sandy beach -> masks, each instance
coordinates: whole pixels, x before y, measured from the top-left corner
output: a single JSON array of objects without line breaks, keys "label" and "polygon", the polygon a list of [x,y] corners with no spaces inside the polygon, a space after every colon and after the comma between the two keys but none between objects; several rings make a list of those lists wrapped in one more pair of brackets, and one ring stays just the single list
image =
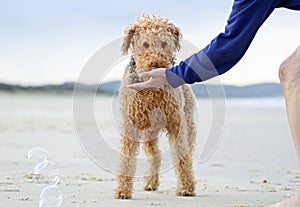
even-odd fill
[{"label": "sandy beach", "polygon": [[[62,206],[83,207],[109,206],[114,207],[166,206],[174,207],[178,206],[203,207],[243,207],[266,206],[292,196],[298,184],[300,176],[297,169],[297,161],[288,126],[283,99],[226,99],[226,107],[225,128],[219,145],[212,157],[203,163],[199,162],[200,151],[204,140],[210,129],[211,112],[210,99],[197,99],[198,142],[194,158],[194,168],[197,181],[196,197],[179,197],[175,195],[176,177],[173,169],[161,174],[161,184],[157,192],[144,192],[143,187],[143,179],[138,177],[135,181],[133,200],[114,200],[113,195],[113,190],[116,185],[115,174],[106,171],[94,163],[84,151],[79,142],[73,122],[72,95],[36,94],[18,94],[0,93],[0,162],[1,166],[0,175],[0,207],[25,206],[32,207],[38,206],[40,193],[42,188],[29,179],[30,170],[26,157],[27,152],[34,147],[41,147],[47,150],[50,160],[56,163],[59,169],[61,178],[59,186],[62,190],[64,198]],[[118,141],[117,132],[114,126],[111,114],[111,96],[96,97],[96,114],[100,115],[97,119],[98,126],[114,146]]]}]

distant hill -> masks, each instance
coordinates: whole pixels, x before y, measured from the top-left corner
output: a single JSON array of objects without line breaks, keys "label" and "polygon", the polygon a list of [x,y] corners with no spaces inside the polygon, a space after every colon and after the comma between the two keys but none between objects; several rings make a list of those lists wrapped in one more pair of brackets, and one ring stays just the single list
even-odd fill
[{"label": "distant hill", "polygon": [[[283,96],[282,90],[280,84],[274,83],[267,83],[263,84],[258,84],[246,86],[241,87],[228,85],[220,86],[215,85],[195,84],[191,85],[196,97],[209,97],[209,93],[214,97],[222,96],[223,92],[222,93],[223,88],[227,98],[228,97],[242,98],[255,97],[276,97]],[[58,85],[52,85],[30,86],[12,85],[8,84],[0,83],[0,91],[11,92],[41,92],[62,93],[73,92],[76,82],[68,82]],[[110,82],[104,83],[99,86],[80,84],[82,83],[77,84],[77,89],[81,91],[94,91],[94,89],[98,87],[98,93],[112,94],[118,91],[120,85],[120,81],[114,81]]]},{"label": "distant hill", "polygon": [[[278,97],[283,96],[281,85],[276,83],[266,83],[262,84],[257,84],[239,87],[240,86],[233,86],[227,85],[223,86],[226,97],[246,98],[249,97]],[[223,90],[221,86],[208,85],[200,84],[193,84],[192,88],[194,92],[197,97],[205,97],[209,96],[208,91],[215,97],[216,96],[220,96],[223,94],[219,92]]]},{"label": "distant hill", "polygon": [[11,93],[18,92],[53,92],[57,93],[66,92],[72,92],[74,88],[75,83],[71,82],[66,82],[66,83],[59,85],[54,85],[48,84],[50,85],[32,86],[28,86],[14,85],[2,83],[0,83],[0,91],[11,92]]}]

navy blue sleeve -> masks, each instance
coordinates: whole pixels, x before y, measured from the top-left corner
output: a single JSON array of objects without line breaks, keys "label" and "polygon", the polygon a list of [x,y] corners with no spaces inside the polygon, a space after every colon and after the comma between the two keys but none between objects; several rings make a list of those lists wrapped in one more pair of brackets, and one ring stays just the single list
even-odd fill
[{"label": "navy blue sleeve", "polygon": [[278,6],[278,7],[282,7],[294,10],[300,10],[300,0],[282,0]]},{"label": "navy blue sleeve", "polygon": [[216,38],[211,41],[211,43],[199,52],[191,56],[177,65],[166,70],[167,80],[172,87],[177,87],[185,83],[192,83],[204,81],[213,77],[224,73],[233,67],[244,55],[258,30],[261,26],[274,10],[281,2],[281,0],[235,0],[224,32],[219,34]]}]

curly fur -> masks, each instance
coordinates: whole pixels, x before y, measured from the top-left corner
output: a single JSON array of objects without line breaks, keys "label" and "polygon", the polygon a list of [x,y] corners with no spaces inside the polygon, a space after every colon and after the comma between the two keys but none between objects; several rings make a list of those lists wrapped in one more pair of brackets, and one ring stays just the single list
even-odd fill
[{"label": "curly fur", "polygon": [[142,71],[149,71],[153,67],[159,67],[166,68],[175,64],[175,58],[174,53],[180,49],[180,41],[182,37],[180,29],[166,19],[160,17],[144,15],[133,24],[129,25],[124,34],[124,41],[122,47],[123,53],[126,54],[131,46],[133,54],[131,59],[125,71],[120,89],[121,112],[123,119],[120,146],[121,157],[117,179],[118,185],[115,191],[115,198],[128,199],[132,197],[133,182],[136,166],[136,159],[141,141],[143,144],[143,148],[149,159],[149,170],[145,178],[145,185],[144,189],[148,191],[156,191],[159,185],[159,173],[161,158],[160,151],[158,148],[158,135],[163,129],[167,133],[171,149],[173,160],[178,178],[177,191],[177,195],[186,196],[195,196],[195,181],[192,162],[192,156],[194,149],[196,132],[193,115],[195,102],[194,97],[190,86],[184,85],[175,89],[168,86],[151,90],[147,89],[142,91],[137,92],[127,89],[126,86],[133,83],[144,81],[139,79],[137,74]]}]

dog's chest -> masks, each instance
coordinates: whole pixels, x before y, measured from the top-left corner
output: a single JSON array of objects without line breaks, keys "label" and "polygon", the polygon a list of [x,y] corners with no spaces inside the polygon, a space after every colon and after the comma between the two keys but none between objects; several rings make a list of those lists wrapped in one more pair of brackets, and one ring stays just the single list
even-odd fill
[{"label": "dog's chest", "polygon": [[160,119],[166,119],[166,121],[173,119],[172,117],[176,116],[180,110],[180,106],[173,95],[166,90],[158,88],[158,89],[140,91],[133,94],[132,98],[129,102],[128,109],[129,116],[131,120],[135,125],[139,129],[143,130],[147,129],[151,126],[156,125],[156,123],[160,123],[162,120]]},{"label": "dog's chest", "polygon": [[141,108],[146,108],[150,110],[157,108],[164,110],[170,108],[179,108],[178,104],[172,94],[165,90],[159,88],[157,89],[140,91],[134,94],[133,99],[132,101],[138,104],[141,104]]}]

